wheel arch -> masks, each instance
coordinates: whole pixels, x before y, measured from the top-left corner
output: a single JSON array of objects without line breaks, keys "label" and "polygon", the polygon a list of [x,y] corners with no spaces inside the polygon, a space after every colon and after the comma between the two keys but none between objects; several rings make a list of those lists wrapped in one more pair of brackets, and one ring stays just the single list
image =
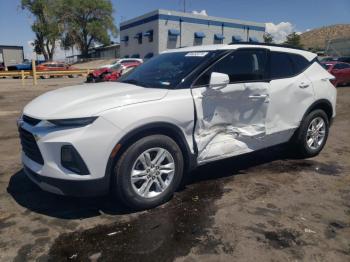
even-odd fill
[{"label": "wheel arch", "polygon": [[105,177],[110,177],[113,172],[113,168],[121,155],[123,154],[128,147],[138,140],[144,137],[157,134],[169,136],[171,138],[177,143],[181,150],[184,159],[184,163],[185,171],[189,171],[195,168],[197,164],[196,160],[197,156],[191,152],[190,148],[184,135],[180,128],[173,124],[165,122],[155,122],[138,127],[129,132],[117,142],[114,148],[117,148],[118,145],[121,145],[115,154],[113,149],[109,157],[106,169]]},{"label": "wheel arch", "polygon": [[326,99],[321,99],[316,101],[308,108],[303,117],[303,119],[311,112],[317,109],[321,109],[322,110],[327,114],[329,122],[331,123],[332,121],[333,113],[333,109],[332,105],[330,101]]}]

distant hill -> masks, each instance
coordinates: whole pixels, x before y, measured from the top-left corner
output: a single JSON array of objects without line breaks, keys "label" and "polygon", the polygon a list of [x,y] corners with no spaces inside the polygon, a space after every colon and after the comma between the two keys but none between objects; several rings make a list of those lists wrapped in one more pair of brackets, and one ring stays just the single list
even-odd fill
[{"label": "distant hill", "polygon": [[301,44],[302,42],[304,48],[306,49],[310,48],[317,49],[325,49],[326,45],[326,39],[346,38],[350,38],[350,24],[339,24],[337,25],[333,25],[319,28],[311,30],[301,34]]}]

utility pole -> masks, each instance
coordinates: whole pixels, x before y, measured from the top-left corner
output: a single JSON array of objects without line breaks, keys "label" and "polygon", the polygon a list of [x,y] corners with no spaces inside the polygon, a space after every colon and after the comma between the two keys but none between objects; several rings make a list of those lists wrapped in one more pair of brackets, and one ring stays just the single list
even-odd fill
[{"label": "utility pole", "polygon": [[186,12],[186,0],[183,0],[183,12]]}]

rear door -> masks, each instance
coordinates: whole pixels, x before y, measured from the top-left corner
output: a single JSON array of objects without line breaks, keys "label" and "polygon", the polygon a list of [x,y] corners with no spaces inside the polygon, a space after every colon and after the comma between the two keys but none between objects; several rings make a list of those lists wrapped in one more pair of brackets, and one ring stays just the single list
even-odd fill
[{"label": "rear door", "polygon": [[267,116],[267,135],[275,134],[275,139],[280,143],[288,141],[290,137],[298,126],[305,112],[314,101],[314,89],[311,81],[304,72],[312,64],[302,56],[300,55],[282,52],[271,51],[270,54],[270,75],[271,79],[270,84],[270,104]]},{"label": "rear door", "polygon": [[349,65],[345,63],[338,63],[340,64],[336,64],[335,68],[336,68],[338,72],[339,78],[340,79],[342,84],[349,83],[350,81],[350,65]]},{"label": "rear door", "polygon": [[[198,150],[198,161],[199,163],[249,152],[261,147],[261,138],[265,136],[266,129],[265,122],[269,99],[268,94],[269,84],[266,80],[267,76],[266,67],[268,55],[268,50],[261,48],[259,49],[240,49],[229,54],[217,62],[203,73],[195,83],[192,89],[192,93],[195,105],[197,120],[195,128],[194,136]],[[209,87],[210,74],[214,72],[228,74],[231,82],[225,86],[219,87]]]},{"label": "rear door", "polygon": [[344,75],[345,79],[345,83],[348,84],[350,83],[350,64],[344,64],[345,76]]}]

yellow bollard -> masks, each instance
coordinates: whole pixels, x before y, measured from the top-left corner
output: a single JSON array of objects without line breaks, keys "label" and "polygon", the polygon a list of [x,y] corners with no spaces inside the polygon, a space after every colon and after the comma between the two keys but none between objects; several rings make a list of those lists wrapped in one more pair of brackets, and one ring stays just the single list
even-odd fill
[{"label": "yellow bollard", "polygon": [[37,84],[37,81],[36,68],[35,60],[33,58],[32,60],[32,68],[33,82],[34,86],[38,85]]},{"label": "yellow bollard", "polygon": [[21,74],[22,86],[26,85],[25,84],[25,79],[24,70],[21,70]]}]

